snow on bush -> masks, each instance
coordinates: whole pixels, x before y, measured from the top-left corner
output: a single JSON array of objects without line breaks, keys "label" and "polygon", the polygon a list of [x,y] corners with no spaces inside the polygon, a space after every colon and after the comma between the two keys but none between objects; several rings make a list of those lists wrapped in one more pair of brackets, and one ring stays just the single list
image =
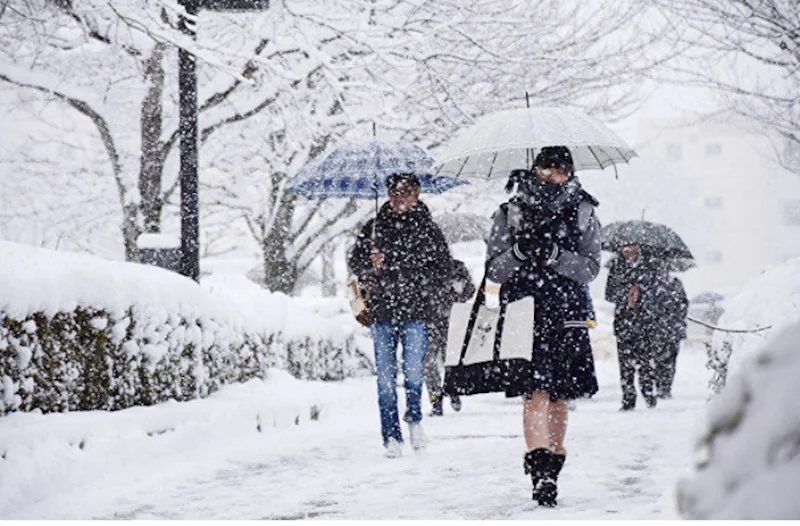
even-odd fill
[{"label": "snow on bush", "polygon": [[[751,329],[777,326],[784,323],[800,319],[800,256],[766,270],[759,276],[747,284],[740,293],[726,303],[726,310],[716,325],[724,328],[739,329]],[[713,390],[717,393],[726,385],[727,379],[736,373],[747,360],[762,347],[773,329],[758,332],[730,333],[715,331],[711,344],[709,359],[709,367],[715,374],[711,381]]]},{"label": "snow on bush", "polygon": [[724,390],[710,403],[708,424],[700,443],[701,460],[691,478],[680,481],[677,501],[682,515],[694,519],[800,519],[800,501],[797,497],[800,486],[800,398],[797,392],[797,381],[800,376],[800,320],[796,319],[773,329],[768,340],[751,353],[740,358],[737,374],[732,376]]},{"label": "snow on bush", "polygon": [[354,343],[355,332],[360,327],[350,313],[346,300],[342,298],[330,299],[339,309],[348,311],[344,322],[342,316],[331,319],[317,315],[300,301],[281,293],[268,293],[258,285],[241,275],[214,274],[202,280],[202,286],[227,306],[241,314],[247,331],[255,333],[263,332],[278,333],[285,344],[284,351],[278,357],[281,361],[278,366],[285,369],[297,378],[306,379],[333,380],[356,375],[372,370],[372,360],[367,352]]},{"label": "snow on bush", "polygon": [[[301,379],[339,379],[369,367],[369,361],[357,356],[352,336],[312,313],[292,308],[290,299],[219,278],[201,287],[188,278],[151,266],[103,260],[92,256],[48,250],[0,241],[0,397],[0,414],[21,410],[63,411],[67,410],[116,409],[173,399],[184,400],[206,396],[225,384],[263,375],[269,367],[283,367]],[[302,320],[302,324],[291,322],[290,315]]]}]

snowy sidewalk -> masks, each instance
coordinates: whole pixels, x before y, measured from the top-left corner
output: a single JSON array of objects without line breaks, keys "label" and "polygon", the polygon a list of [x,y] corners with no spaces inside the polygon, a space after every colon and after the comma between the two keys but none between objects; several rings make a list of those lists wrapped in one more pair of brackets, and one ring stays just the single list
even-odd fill
[{"label": "snowy sidewalk", "polygon": [[[427,450],[416,455],[407,445],[401,459],[391,460],[382,457],[373,377],[331,384],[300,382],[279,375],[271,382],[231,387],[206,400],[110,413],[58,415],[14,415],[0,420],[0,445],[6,452],[0,464],[0,518],[51,519],[61,518],[142,519],[408,519],[677,518],[673,489],[689,463],[696,426],[704,419],[707,374],[702,346],[684,348],[679,359],[674,398],[649,411],[641,401],[633,413],[620,413],[617,368],[613,356],[597,363],[601,389],[593,400],[581,401],[572,413],[567,440],[568,459],[560,480],[559,508],[539,509],[530,499],[530,480],[522,473],[521,403],[498,394],[466,397],[463,411],[455,414],[446,403],[444,418],[425,418],[423,423],[430,442]],[[52,442],[22,447],[25,439],[49,434]],[[308,408],[315,404],[322,408],[319,421],[311,421]],[[59,443],[72,441],[68,453]]]}]

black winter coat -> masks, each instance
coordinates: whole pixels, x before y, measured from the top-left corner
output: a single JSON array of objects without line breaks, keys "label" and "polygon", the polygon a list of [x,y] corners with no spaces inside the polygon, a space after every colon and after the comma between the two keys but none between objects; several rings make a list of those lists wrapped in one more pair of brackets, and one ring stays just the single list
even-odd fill
[{"label": "black winter coat", "polygon": [[684,288],[681,282],[677,277],[673,277],[665,283],[661,293],[663,298],[660,301],[663,337],[669,341],[677,341],[686,338],[687,315],[688,309],[688,299]]},{"label": "black winter coat", "polygon": [[[606,300],[615,304],[614,327],[614,333],[620,340],[645,340],[655,332],[661,329],[661,318],[663,311],[661,304],[664,298],[659,276],[660,269],[657,262],[645,259],[636,264],[632,264],[618,256],[611,263],[605,293]],[[627,306],[628,289],[634,285],[638,286],[640,291],[639,299],[632,309]]]},{"label": "black winter coat", "polygon": [[448,323],[450,314],[452,306],[455,302],[465,302],[470,300],[475,293],[475,288],[469,271],[464,262],[459,260],[453,259],[451,263],[452,269],[450,278],[445,280],[440,284],[435,287],[434,295],[432,299],[434,304],[434,322],[439,323]]},{"label": "black winter coat", "polygon": [[[436,291],[452,274],[451,255],[442,231],[435,223],[426,205],[419,200],[409,211],[401,215],[394,214],[388,202],[381,207],[376,219],[370,220],[361,230],[349,259],[349,266],[366,288],[370,323],[396,321],[401,322],[414,321],[431,322],[435,316]],[[374,249],[384,254],[384,267],[376,272],[371,261],[373,221],[375,225]]]}]

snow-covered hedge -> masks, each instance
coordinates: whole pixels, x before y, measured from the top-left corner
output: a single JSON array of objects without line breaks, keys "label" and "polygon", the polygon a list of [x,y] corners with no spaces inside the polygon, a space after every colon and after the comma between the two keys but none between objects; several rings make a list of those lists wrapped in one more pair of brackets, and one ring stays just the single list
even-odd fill
[{"label": "snow-covered hedge", "polygon": [[[800,256],[766,270],[742,289],[740,293],[727,302],[725,312],[717,323],[720,327],[736,329],[750,329],[768,327],[773,327],[800,319]],[[714,393],[718,392],[724,387],[728,377],[736,373],[747,359],[761,349],[772,330],[755,332],[733,333],[715,331],[711,344],[709,356],[709,367],[713,373],[711,383]]]},{"label": "snow-covered hedge", "polygon": [[797,498],[797,489],[800,485],[800,397],[797,392],[797,383],[800,376],[800,258],[794,258],[781,265],[766,270],[727,303],[726,312],[719,321],[719,326],[738,329],[772,327],[764,331],[744,333],[715,333],[709,362],[714,373],[712,384],[717,395],[709,403],[709,418],[702,429],[697,448],[699,458],[692,474],[678,484],[678,505],[683,516],[696,519],[773,519],[800,518],[800,502]]},{"label": "snow-covered hedge", "polygon": [[741,367],[710,405],[709,420],[699,446],[700,459],[692,477],[681,481],[678,490],[678,502],[682,515],[694,519],[800,519],[800,501],[797,497],[800,486],[800,398],[797,391],[797,384],[800,377],[800,320],[775,328],[767,342],[742,361]]},{"label": "snow-covered hedge", "polygon": [[356,347],[352,333],[316,315],[293,306],[290,298],[269,293],[248,282],[234,277],[210,278],[200,286],[188,278],[151,266],[109,261],[86,255],[53,251],[0,241],[0,414],[37,409],[44,411],[116,409],[159,402],[170,399],[185,400],[206,396],[225,384],[260,376],[270,367],[284,368],[298,378],[334,380],[369,370],[370,362]]}]

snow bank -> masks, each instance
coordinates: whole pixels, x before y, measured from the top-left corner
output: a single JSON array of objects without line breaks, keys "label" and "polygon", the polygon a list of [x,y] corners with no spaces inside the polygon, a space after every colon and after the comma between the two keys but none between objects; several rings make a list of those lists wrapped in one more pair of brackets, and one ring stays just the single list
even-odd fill
[{"label": "snow bank", "polygon": [[726,302],[726,309],[717,325],[721,327],[735,329],[752,329],[773,326],[771,330],[746,333],[727,333],[716,331],[712,339],[709,366],[714,372],[711,385],[718,391],[724,386],[728,379],[738,373],[748,358],[760,350],[775,327],[790,322],[800,320],[800,258],[793,258],[778,266],[769,268],[743,288],[740,293]]},{"label": "snow bank", "polygon": [[171,399],[182,400],[206,396],[224,384],[262,376],[269,367],[283,367],[299,378],[339,379],[370,367],[369,360],[356,350],[351,332],[293,304],[288,297],[270,293],[245,282],[226,277],[210,278],[201,286],[187,278],[153,266],[103,260],[92,256],[48,250],[0,241],[0,399],[0,413],[38,408],[47,411],[117,409]]},{"label": "snow bank", "polygon": [[[699,444],[700,458],[692,477],[681,481],[678,490],[679,507],[682,514],[693,519],[797,519],[800,515],[800,502],[797,498],[797,489],[800,485],[800,398],[797,392],[797,380],[800,376],[800,321],[795,320],[774,328],[769,337],[758,349],[738,358],[740,363],[737,374],[731,377],[725,389],[711,402],[707,426]],[[763,305],[769,305],[768,290],[764,290]],[[753,294],[753,287],[747,287],[748,294]],[[759,278],[762,284],[770,281]]]}]

